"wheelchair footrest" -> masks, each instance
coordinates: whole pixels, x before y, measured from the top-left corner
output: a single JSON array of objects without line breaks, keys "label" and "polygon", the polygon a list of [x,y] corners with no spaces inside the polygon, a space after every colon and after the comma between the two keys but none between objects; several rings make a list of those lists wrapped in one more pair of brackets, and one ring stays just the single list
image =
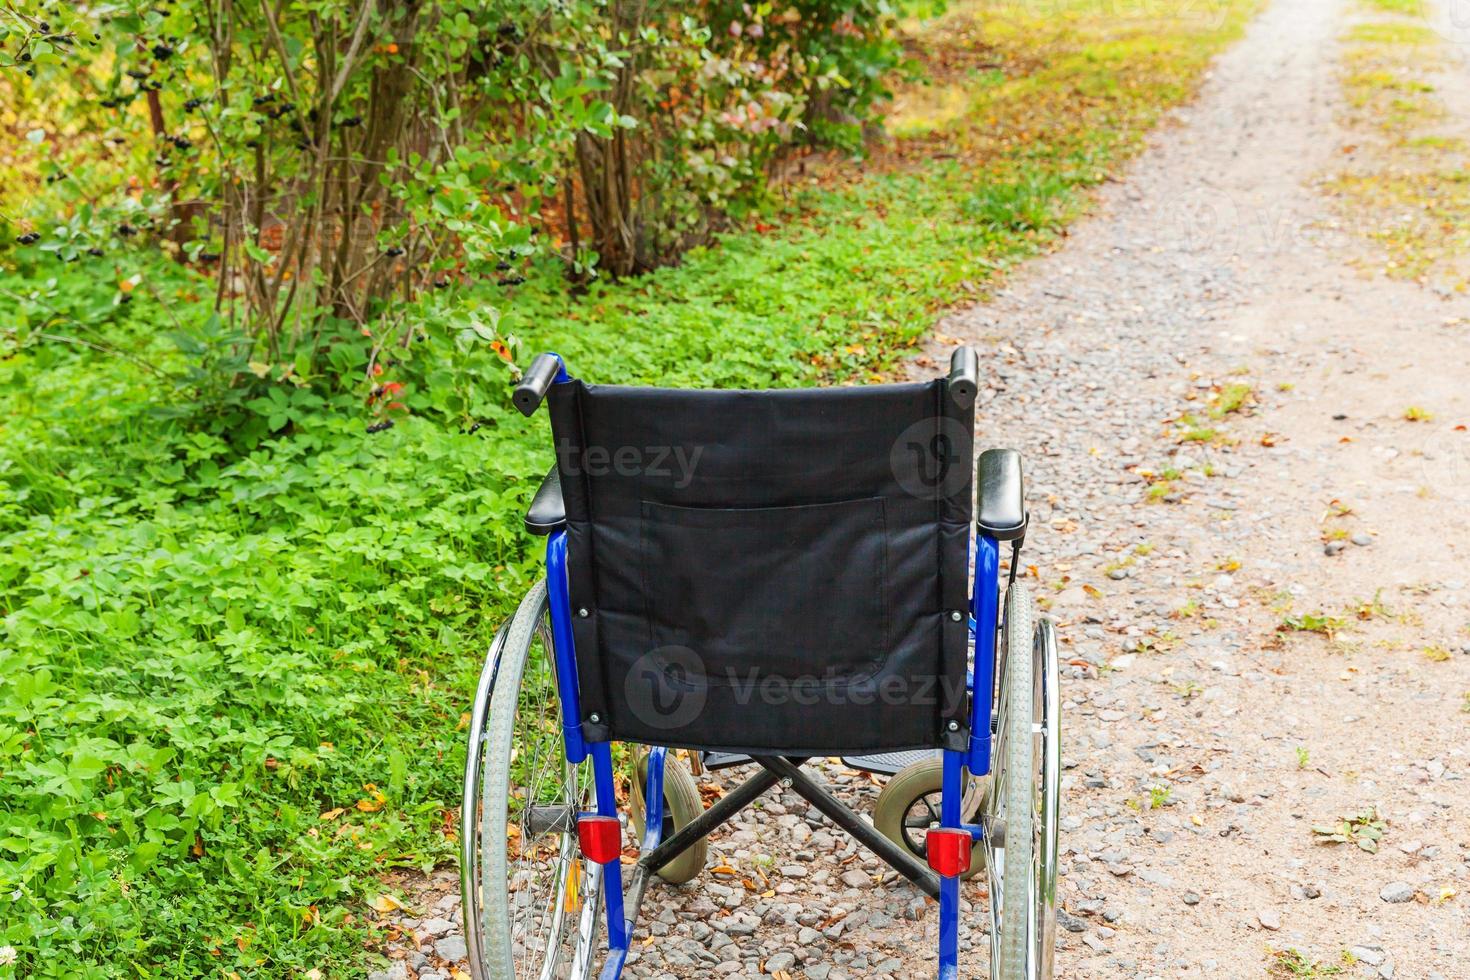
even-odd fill
[{"label": "wheelchair footrest", "polygon": [[[892,776],[908,765],[937,755],[938,750],[913,750],[842,757],[841,762],[850,768],[882,775]],[[716,770],[752,763],[751,756],[737,753],[707,751],[700,754],[701,763],[706,770]]]},{"label": "wheelchair footrest", "polygon": [[842,758],[843,763],[851,768],[876,774],[892,776],[909,765],[938,755],[938,750],[913,750],[847,757]]}]

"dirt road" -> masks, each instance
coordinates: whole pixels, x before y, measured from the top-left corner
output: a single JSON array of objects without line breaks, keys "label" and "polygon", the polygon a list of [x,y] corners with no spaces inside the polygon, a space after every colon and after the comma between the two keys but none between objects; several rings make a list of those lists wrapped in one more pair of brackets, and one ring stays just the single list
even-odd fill
[{"label": "dirt road", "polygon": [[[1026,450],[1036,527],[1029,555],[1075,659],[1102,667],[1077,667],[1064,685],[1067,764],[1063,977],[1263,976],[1272,965],[1286,974],[1470,978],[1470,750],[1467,532],[1470,520],[1470,333],[1466,298],[1359,270],[1381,264],[1317,189],[1355,139],[1343,130],[1338,35],[1362,14],[1330,0],[1278,1],[1218,63],[1200,96],[1059,252],[1032,265],[996,300],[955,317],[940,333],[1000,351],[984,438]],[[1375,811],[1385,833],[1375,854],[1349,844],[1321,844],[1313,828]],[[1436,80],[1450,102],[1470,91],[1461,50],[1449,48],[1450,68]]]}]

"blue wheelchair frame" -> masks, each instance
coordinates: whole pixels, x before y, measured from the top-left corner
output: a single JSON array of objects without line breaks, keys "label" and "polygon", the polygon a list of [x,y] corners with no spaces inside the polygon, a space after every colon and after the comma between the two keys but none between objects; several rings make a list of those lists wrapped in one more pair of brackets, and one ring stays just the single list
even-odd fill
[{"label": "blue wheelchair frame", "polygon": [[[667,841],[662,840],[666,746],[651,746],[643,797],[646,808],[644,839],[626,904],[619,855],[602,865],[610,954],[599,975],[601,980],[618,980],[625,964],[638,912],[649,878],[687,847],[778,782],[793,786],[830,818],[858,838],[938,901],[940,918],[939,980],[958,978],[960,877],[938,875],[911,860],[904,862],[895,844],[891,845],[817,787],[790,759],[756,757],[765,771],[744,782]],[[1000,542],[991,536],[975,536],[975,570],[970,603],[970,629],[975,642],[975,656],[970,675],[970,740],[966,751],[944,750],[940,829],[967,832],[974,841],[984,838],[983,826],[962,821],[965,769],[977,777],[991,772],[992,716],[1000,611],[999,576]],[[597,816],[618,819],[610,741],[587,741],[582,729],[567,563],[566,530],[553,530],[546,544],[546,571],[554,657],[566,758],[573,765],[592,758]],[[559,368],[554,384],[571,380],[563,360],[555,354]]]}]

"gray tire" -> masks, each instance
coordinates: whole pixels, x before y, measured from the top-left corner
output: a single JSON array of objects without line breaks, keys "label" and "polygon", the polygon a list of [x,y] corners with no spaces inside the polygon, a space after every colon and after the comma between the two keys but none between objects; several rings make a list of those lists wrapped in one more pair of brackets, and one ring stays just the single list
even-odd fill
[{"label": "gray tire", "polygon": [[[670,831],[677,832],[702,814],[704,807],[697,785],[690,771],[675,755],[672,749],[665,755],[664,791],[665,809],[665,841]],[[708,839],[702,837],[658,871],[659,877],[672,884],[681,884],[696,878],[703,870],[708,858]],[[631,795],[631,820],[636,837],[641,842],[645,829],[645,809],[643,788],[646,784],[648,754],[641,754],[635,772]]]},{"label": "gray tire", "polygon": [[998,936],[993,935],[992,977],[996,980],[1028,980],[1028,968],[1031,907],[1034,899],[1035,763],[1032,724],[1035,706],[1033,640],[1035,617],[1033,600],[1023,584],[1017,583],[1008,590],[1004,624],[1004,670],[1001,685],[1000,775],[991,785],[1004,809],[1004,851],[1000,868],[992,868],[992,902],[1000,895]]}]

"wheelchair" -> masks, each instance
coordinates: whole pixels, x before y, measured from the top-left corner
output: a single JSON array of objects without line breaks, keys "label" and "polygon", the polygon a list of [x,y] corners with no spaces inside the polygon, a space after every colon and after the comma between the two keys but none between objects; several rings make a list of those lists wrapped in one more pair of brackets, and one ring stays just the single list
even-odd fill
[{"label": "wheelchair", "polygon": [[[643,898],[654,878],[685,883],[704,870],[708,834],[775,786],[792,790],[938,903],[939,977],[959,976],[962,879],[984,873],[989,899],[989,976],[1001,980],[1035,980],[1053,975],[1060,764],[1058,665],[1055,633],[1015,574],[1027,527],[1020,456],[1013,450],[987,449],[972,468],[978,361],[973,349],[956,349],[947,376],[926,382],[770,391],[694,390],[587,384],[571,376],[558,354],[539,354],[513,391],[514,404],[528,417],[547,404],[557,459],[525,514],[527,531],[545,537],[545,573],[492,640],[470,712],[460,856],[468,958],[475,980],[619,978],[625,966]],[[825,758],[889,777],[868,820],[828,791],[803,765]],[[689,764],[749,767],[753,774],[706,806]],[[1010,547],[1009,575],[1001,590],[1002,547]],[[619,772],[631,777],[620,817]]]}]

